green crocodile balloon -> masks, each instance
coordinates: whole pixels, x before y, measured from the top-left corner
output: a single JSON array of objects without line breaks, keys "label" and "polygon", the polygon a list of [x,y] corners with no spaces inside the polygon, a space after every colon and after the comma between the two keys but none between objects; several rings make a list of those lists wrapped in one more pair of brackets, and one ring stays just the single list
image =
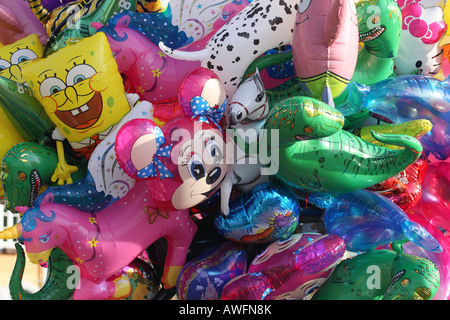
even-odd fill
[{"label": "green crocodile balloon", "polygon": [[48,271],[46,281],[41,289],[34,293],[30,293],[24,290],[21,283],[25,266],[25,256],[23,248],[17,243],[15,245],[17,253],[16,261],[10,281],[9,286],[11,298],[14,300],[66,300],[72,297],[76,285],[68,285],[72,273],[68,272],[68,268],[74,264],[72,262],[60,248],[54,248],[51,253],[49,258]]},{"label": "green crocodile balloon", "polygon": [[[54,186],[58,184],[52,182],[51,178],[58,162],[57,153],[54,148],[33,142],[25,142],[14,145],[4,156],[1,163],[1,181],[6,202],[6,206],[11,212],[16,212],[15,206],[24,206],[31,207],[34,201],[42,190],[41,187]],[[84,176],[84,170],[78,162],[68,161],[72,164],[77,164],[81,169],[71,174],[72,180],[77,181],[81,180]]]},{"label": "green crocodile balloon", "polygon": [[312,300],[428,300],[433,298],[439,288],[440,278],[439,271],[434,263],[427,259],[390,250],[384,249],[370,251],[340,262],[336,267],[322,286],[313,295]]},{"label": "green crocodile balloon", "polygon": [[[298,96],[283,100],[272,107],[265,123],[266,135],[272,136],[269,130],[277,129],[279,136],[278,146],[274,141],[269,142],[271,149],[278,148],[278,171],[275,176],[288,184],[307,192],[345,193],[362,189],[385,180],[404,170],[407,166],[415,162],[421,155],[423,148],[418,140],[410,136],[397,134],[379,134],[372,132],[373,139],[383,143],[403,147],[403,149],[395,150],[374,145],[342,129],[343,116],[335,109],[318,100],[302,96]],[[317,119],[314,125],[305,125],[305,119],[311,124],[313,119]]]},{"label": "green crocodile balloon", "polygon": [[400,37],[402,29],[402,13],[397,3],[393,0],[362,0],[356,4],[358,20],[359,39],[364,45],[362,49],[359,53],[356,67],[352,80],[361,84],[370,85],[388,78],[394,75],[394,59],[397,55],[400,42]]}]

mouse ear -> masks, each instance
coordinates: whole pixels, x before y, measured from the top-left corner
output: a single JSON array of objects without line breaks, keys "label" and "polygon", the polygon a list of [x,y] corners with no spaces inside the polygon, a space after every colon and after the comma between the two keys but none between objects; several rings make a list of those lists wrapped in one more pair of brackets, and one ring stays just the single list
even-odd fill
[{"label": "mouse ear", "polygon": [[118,131],[115,142],[115,149],[119,165],[131,178],[142,179],[159,176],[163,177],[167,177],[171,176],[164,166],[160,166],[158,156],[166,157],[170,156],[171,146],[163,146],[166,140],[160,128],[152,121],[148,119],[134,119],[124,124]]}]

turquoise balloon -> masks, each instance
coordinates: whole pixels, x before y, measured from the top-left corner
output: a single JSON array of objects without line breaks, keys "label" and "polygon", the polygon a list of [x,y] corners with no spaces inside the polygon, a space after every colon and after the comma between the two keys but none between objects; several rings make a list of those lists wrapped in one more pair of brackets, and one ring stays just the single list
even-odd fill
[{"label": "turquoise balloon", "polygon": [[409,219],[405,213],[396,205],[386,198],[376,193],[365,190],[358,191],[344,194],[336,195],[332,201],[328,204],[324,214],[324,221],[327,232],[328,233],[337,235],[344,239],[347,249],[353,251],[367,251],[372,250],[383,244],[408,239],[415,244],[427,250],[435,252],[442,252],[442,248],[438,241],[423,227],[419,224]]}]

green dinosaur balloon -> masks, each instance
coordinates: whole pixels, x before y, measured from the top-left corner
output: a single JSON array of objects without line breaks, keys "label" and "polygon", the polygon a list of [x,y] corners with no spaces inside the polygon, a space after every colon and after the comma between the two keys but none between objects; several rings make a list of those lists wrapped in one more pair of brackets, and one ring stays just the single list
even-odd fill
[{"label": "green dinosaur balloon", "polygon": [[311,300],[428,300],[433,298],[439,288],[440,278],[439,271],[434,263],[427,259],[390,250],[384,249],[370,251],[340,262],[333,271],[325,282],[313,296]]},{"label": "green dinosaur balloon", "polygon": [[[404,170],[407,166],[415,162],[421,155],[423,148],[418,140],[407,135],[391,134],[379,134],[372,132],[373,138],[379,142],[404,147],[400,150],[394,150],[374,145],[342,129],[343,123],[343,117],[340,112],[318,100],[306,97],[293,97],[284,100],[274,106],[270,111],[265,124],[265,129],[272,130],[278,130],[279,138],[277,147],[274,142],[270,142],[272,149],[278,147],[279,166],[276,176],[286,183],[307,192],[322,192],[331,193],[350,192],[362,189],[385,180]],[[318,119],[314,126],[305,126],[305,120]],[[267,131],[266,135],[271,136],[271,132]]]},{"label": "green dinosaur balloon", "polygon": [[[24,206],[31,207],[34,201],[39,194],[42,187],[56,185],[50,181],[58,161],[57,153],[54,148],[33,142],[24,142],[14,145],[4,156],[1,163],[1,181],[6,202],[6,206],[11,212],[16,212],[15,206]],[[80,181],[84,175],[82,169],[72,173],[72,181]]]},{"label": "green dinosaur balloon", "polygon": [[26,86],[9,79],[0,76],[0,108],[2,108],[8,118],[23,138],[28,141],[43,141],[48,134],[51,134],[55,127],[54,125],[48,117],[39,101],[34,97],[31,90]]},{"label": "green dinosaur balloon", "polygon": [[21,283],[25,266],[25,256],[23,248],[18,244],[16,242],[15,247],[17,252],[16,261],[10,280],[9,286],[11,298],[14,300],[66,300],[72,298],[76,283],[72,283],[69,278],[75,273],[70,273],[69,267],[73,265],[72,261],[67,256],[60,248],[54,248],[51,253],[49,258],[47,278],[42,288],[38,291],[34,293],[30,293],[24,290]]},{"label": "green dinosaur balloon", "polygon": [[394,63],[394,59],[397,55],[400,42],[400,37],[402,29],[402,13],[397,3],[393,0],[362,0],[356,4],[357,13],[358,19],[359,39],[364,45],[358,56],[357,64],[355,70],[352,80],[359,83],[369,85],[384,80],[393,75]]}]

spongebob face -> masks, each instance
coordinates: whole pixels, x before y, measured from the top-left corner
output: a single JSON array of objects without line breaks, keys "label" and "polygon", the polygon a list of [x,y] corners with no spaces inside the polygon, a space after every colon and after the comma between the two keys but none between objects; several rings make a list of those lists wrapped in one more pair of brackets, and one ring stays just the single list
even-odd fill
[{"label": "spongebob face", "polygon": [[50,118],[70,142],[79,141],[105,131],[120,120],[129,111],[122,80],[105,35],[101,32],[70,46],[62,49],[44,59],[40,59],[24,68],[24,77],[32,89],[35,96],[42,104]]},{"label": "spongebob face", "polygon": [[0,76],[10,79],[19,83],[23,83],[24,81],[22,77],[22,68],[37,58],[42,57],[43,53],[43,48],[39,40],[39,38],[36,34],[32,34],[12,44],[0,47]]}]

